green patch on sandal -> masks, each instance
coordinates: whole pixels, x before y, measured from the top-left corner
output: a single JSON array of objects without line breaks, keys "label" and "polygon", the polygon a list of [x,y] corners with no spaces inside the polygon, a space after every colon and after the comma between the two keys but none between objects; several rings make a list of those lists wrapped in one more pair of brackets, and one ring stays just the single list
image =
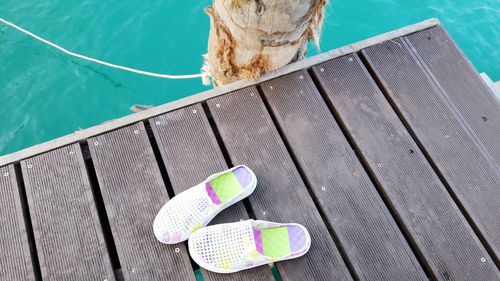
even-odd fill
[{"label": "green patch on sandal", "polygon": [[227,172],[210,181],[210,183],[214,190],[218,198],[222,202],[226,202],[232,199],[238,195],[242,192],[242,188],[238,180],[233,172]]},{"label": "green patch on sandal", "polygon": [[261,229],[262,236],[263,250],[263,254],[268,257],[277,258],[289,255],[291,250],[289,239],[288,231],[288,227],[279,227],[275,228]]}]

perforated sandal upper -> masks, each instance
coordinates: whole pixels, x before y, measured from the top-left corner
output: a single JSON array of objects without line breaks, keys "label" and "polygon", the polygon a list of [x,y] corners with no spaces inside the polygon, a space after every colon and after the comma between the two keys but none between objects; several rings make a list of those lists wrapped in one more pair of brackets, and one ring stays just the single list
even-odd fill
[{"label": "perforated sandal upper", "polygon": [[[306,229],[302,226],[295,224],[281,224],[263,221],[248,220],[240,222],[216,225],[202,228],[193,233],[189,239],[189,251],[194,261],[204,268],[208,270],[220,273],[231,273],[278,261],[299,257],[308,251],[310,244],[310,237]],[[255,229],[270,229],[284,227],[300,228],[304,235],[301,247],[295,252],[290,252],[286,255],[273,257],[264,255],[262,251],[262,245],[258,246],[258,242],[255,238],[256,233]]]},{"label": "perforated sandal upper", "polygon": [[[256,178],[254,173],[246,166],[237,166],[229,170],[209,176],[205,181],[179,194],[166,203],[161,209],[155,219],[153,226],[154,234],[159,241],[166,244],[174,244],[182,242],[188,239],[192,232],[201,227],[205,226],[219,213],[226,208],[248,196],[254,191],[256,184]],[[241,181],[246,185],[240,186],[238,192],[225,190],[224,182],[217,182],[218,178],[226,175],[230,172],[237,171],[241,174],[242,169],[246,170],[243,176],[239,175],[233,176],[232,181],[243,179]],[[214,190],[211,184],[216,185],[217,190]],[[219,197],[224,201],[220,202]]]}]

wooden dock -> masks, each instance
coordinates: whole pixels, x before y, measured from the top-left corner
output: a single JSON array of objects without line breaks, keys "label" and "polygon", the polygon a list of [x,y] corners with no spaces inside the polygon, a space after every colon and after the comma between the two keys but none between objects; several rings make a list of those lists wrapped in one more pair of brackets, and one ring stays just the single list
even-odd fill
[{"label": "wooden dock", "polygon": [[302,258],[275,264],[274,274],[268,265],[227,276],[200,270],[204,280],[369,280],[500,280],[500,106],[494,95],[437,20],[430,20],[304,60],[264,77],[257,83],[240,82],[129,116],[0,158],[0,280],[142,280],[196,280],[197,265],[191,261],[185,244],[169,246],[156,242],[152,229],[153,218],[167,200],[216,172],[238,164],[249,165],[257,175],[258,187],[252,196],[222,212],[213,223],[233,222],[250,218],[281,222],[299,222],[309,229],[313,240],[310,252]]}]

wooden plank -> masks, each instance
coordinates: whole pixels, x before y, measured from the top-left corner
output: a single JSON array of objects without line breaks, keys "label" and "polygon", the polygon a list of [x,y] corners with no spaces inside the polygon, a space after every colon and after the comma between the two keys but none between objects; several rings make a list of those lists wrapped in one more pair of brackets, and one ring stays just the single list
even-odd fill
[{"label": "wooden plank", "polygon": [[28,237],[22,209],[21,200],[15,172],[13,165],[5,167],[0,167],[0,225],[2,226],[0,229],[0,266],[0,280],[11,280],[15,281],[34,280],[34,275],[28,241]]},{"label": "wooden plank", "polygon": [[22,169],[38,257],[43,280],[114,280],[114,274],[104,240],[87,172],[79,144],[74,144],[26,160],[21,162]]},{"label": "wooden plank", "polygon": [[360,280],[423,280],[427,278],[398,227],[335,120],[307,72],[301,71],[262,84],[262,89],[284,138],[298,162],[328,222],[338,238]]},{"label": "wooden plank", "polygon": [[[177,194],[203,181],[210,175],[228,169],[226,162],[201,104],[197,104],[192,106],[181,109],[150,119],[150,123],[174,191]],[[201,269],[205,280],[274,280],[271,272],[268,267],[258,267],[253,269],[233,274],[217,274]],[[249,217],[242,202],[238,202],[219,214],[210,224],[228,223],[248,219]]]},{"label": "wooden plank", "polygon": [[415,58],[409,51],[406,43],[401,38],[365,49],[363,53],[386,92],[387,97],[397,109],[399,116],[411,130],[416,140],[422,144],[439,172],[440,172],[465,213],[469,216],[494,254],[494,258],[498,260],[500,241],[500,218],[498,210],[500,210],[500,174],[494,165],[477,145],[467,129],[455,116],[455,111],[450,108],[447,103],[438,92],[439,90]]},{"label": "wooden plank", "polygon": [[143,123],[139,123],[90,139],[88,141],[99,184],[122,269],[125,280],[194,280],[195,278],[188,255],[187,249],[184,244],[172,245],[163,245],[154,238],[152,226],[156,214],[168,199],[168,194]]},{"label": "wooden plank", "polygon": [[500,104],[469,61],[458,48],[454,42],[448,35],[444,28],[440,26],[422,31],[406,37],[408,43],[412,50],[420,60],[424,68],[428,71],[434,82],[436,82],[440,88],[440,92],[455,108],[460,114],[473,132],[491,155],[498,168],[500,165]]},{"label": "wooden plank", "polygon": [[312,245],[308,254],[300,258],[275,264],[284,280],[350,280],[351,276],[339,253],[335,244],[300,176],[262,101],[255,88],[246,88],[218,98],[212,99],[207,102],[231,159],[235,163],[247,165],[255,171],[258,179],[258,186],[249,199],[257,219],[280,222],[293,222],[303,224],[310,232],[312,239]]},{"label": "wooden plank", "polygon": [[[382,192],[398,216],[431,272],[433,278],[437,280],[495,280],[500,277],[494,263],[469,225],[418,147],[370,76],[357,55],[350,55],[317,66],[313,68],[327,99],[344,125],[357,149],[379,183]],[[483,263],[480,258],[488,258]]]}]

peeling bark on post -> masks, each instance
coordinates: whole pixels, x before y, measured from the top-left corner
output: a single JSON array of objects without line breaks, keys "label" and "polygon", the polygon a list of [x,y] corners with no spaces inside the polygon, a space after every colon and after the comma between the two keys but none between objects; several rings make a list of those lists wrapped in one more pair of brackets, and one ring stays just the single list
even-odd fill
[{"label": "peeling bark on post", "polygon": [[237,80],[253,80],[257,78],[263,73],[277,69],[297,60],[304,58],[308,40],[313,39],[317,45],[323,18],[323,10],[327,0],[213,0],[213,6],[206,9],[211,21],[211,26],[208,47],[207,64],[215,86],[227,84]]}]

